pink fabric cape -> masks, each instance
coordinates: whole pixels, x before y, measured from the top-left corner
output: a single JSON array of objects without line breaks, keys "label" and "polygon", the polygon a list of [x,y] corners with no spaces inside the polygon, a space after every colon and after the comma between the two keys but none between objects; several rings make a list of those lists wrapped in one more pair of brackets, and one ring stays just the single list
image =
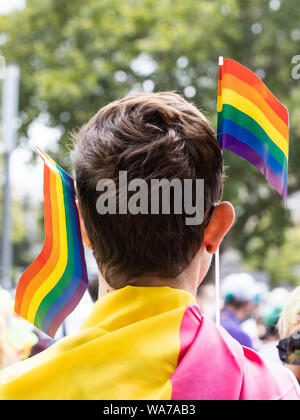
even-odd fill
[{"label": "pink fabric cape", "polygon": [[256,352],[242,346],[227,333],[222,327],[218,327],[210,320],[201,314],[198,305],[189,305],[186,310],[181,325],[180,332],[181,348],[177,368],[171,377],[172,387],[172,399],[199,400],[300,400],[300,394],[299,387],[291,372],[280,364],[270,363],[262,360]]}]

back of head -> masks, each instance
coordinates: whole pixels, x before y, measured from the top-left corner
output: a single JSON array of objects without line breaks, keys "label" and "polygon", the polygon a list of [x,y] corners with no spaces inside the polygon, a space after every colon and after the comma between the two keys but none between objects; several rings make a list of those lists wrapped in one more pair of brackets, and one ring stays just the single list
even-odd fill
[{"label": "back of head", "polygon": [[[132,95],[108,105],[100,110],[78,133],[76,139],[76,184],[80,209],[98,266],[108,283],[114,288],[121,288],[138,276],[176,277],[189,265],[199,249],[203,240],[204,222],[200,225],[187,225],[185,212],[178,214],[171,208],[170,214],[151,214],[150,209],[148,214],[120,214],[119,209],[120,188],[119,181],[119,171],[126,171],[128,183],[136,178],[145,180],[149,186],[151,179],[181,180],[192,179],[194,187],[195,179],[204,179],[204,214],[206,218],[212,204],[220,199],[223,185],[223,169],[221,152],[213,132],[203,114],[194,106],[175,93],[144,93]],[[96,190],[97,182],[104,179],[114,180],[116,187],[116,198],[117,206],[115,214],[98,214],[96,204],[99,194]],[[128,192],[128,199],[132,193]]]},{"label": "back of head", "polygon": [[250,274],[243,272],[231,274],[224,278],[222,282],[222,294],[226,303],[238,308],[247,302],[258,303],[259,297],[259,288],[254,278]]}]

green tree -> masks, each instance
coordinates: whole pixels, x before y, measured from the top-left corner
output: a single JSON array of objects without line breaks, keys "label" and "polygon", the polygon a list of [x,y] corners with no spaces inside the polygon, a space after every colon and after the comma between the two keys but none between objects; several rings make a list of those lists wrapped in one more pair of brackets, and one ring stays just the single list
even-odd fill
[{"label": "green tree", "polygon": [[[273,246],[269,247],[266,253],[263,268],[270,274],[274,285],[286,282],[295,285],[299,284],[300,270],[299,256],[300,250],[300,229],[299,228],[287,229],[285,232],[285,239],[279,247]],[[248,268],[256,268],[259,264],[257,261],[257,257],[254,253],[248,260]]]}]

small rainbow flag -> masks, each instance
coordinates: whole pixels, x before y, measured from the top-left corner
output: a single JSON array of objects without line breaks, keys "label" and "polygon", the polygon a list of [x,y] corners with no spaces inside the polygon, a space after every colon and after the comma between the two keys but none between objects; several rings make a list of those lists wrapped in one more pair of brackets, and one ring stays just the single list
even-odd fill
[{"label": "small rainbow flag", "polygon": [[218,108],[218,125],[217,136],[221,149],[227,149],[249,161],[264,175],[267,180],[282,197],[286,201],[287,195],[288,173],[289,129],[288,111],[275,97],[256,74],[232,59],[223,59],[219,63]]},{"label": "small rainbow flag", "polygon": [[44,218],[45,240],[42,250],[38,256],[22,275],[17,286],[15,301],[15,312],[43,331],[53,338],[57,330],[67,316],[75,309],[87,288],[88,283],[87,272],[81,235],[78,212],[75,200],[74,180],[49,157],[36,146],[37,150],[44,162]]}]

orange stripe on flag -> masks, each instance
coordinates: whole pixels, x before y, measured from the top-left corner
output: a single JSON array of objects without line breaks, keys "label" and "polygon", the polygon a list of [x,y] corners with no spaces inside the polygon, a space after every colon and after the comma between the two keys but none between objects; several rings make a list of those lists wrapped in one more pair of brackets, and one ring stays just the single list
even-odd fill
[{"label": "orange stripe on flag", "polygon": [[242,96],[246,98],[259,108],[264,114],[271,124],[281,133],[284,138],[288,139],[289,130],[288,126],[284,123],[282,119],[278,118],[278,116],[270,106],[263,96],[255,89],[250,85],[241,80],[235,76],[227,73],[223,75],[222,84],[223,89],[227,88],[235,91]]},{"label": "orange stripe on flag", "polygon": [[273,110],[283,121],[287,125],[289,125],[289,121],[287,109],[281,104],[256,74],[237,62],[231,59],[224,59],[223,70],[223,79],[226,72],[232,74],[241,80],[250,85],[260,93]]},{"label": "orange stripe on flag", "polygon": [[59,258],[60,250],[60,245],[59,241],[60,237],[59,232],[59,220],[57,200],[58,200],[57,193],[58,195],[57,186],[57,176],[51,170],[50,177],[50,195],[49,200],[52,204],[52,221],[51,225],[50,222],[45,220],[45,228],[53,231],[53,238],[57,239],[54,247],[52,242],[51,253],[49,259],[45,260],[39,259],[38,263],[40,264],[40,271],[36,275],[31,281],[25,291],[21,308],[20,315],[26,318],[27,316],[29,306],[31,302],[32,297],[36,291],[43,282],[46,279],[56,266]]},{"label": "orange stripe on flag", "polygon": [[[15,312],[20,313],[24,294],[27,288],[31,281],[34,277],[39,271],[41,267],[40,261],[47,261],[51,253],[53,242],[52,220],[51,203],[50,199],[44,202],[45,233],[45,237],[44,244],[42,250],[35,261],[26,269],[22,276],[22,281],[19,281],[16,293],[15,304]],[[46,197],[50,197],[50,169],[44,164],[44,194]]]}]

